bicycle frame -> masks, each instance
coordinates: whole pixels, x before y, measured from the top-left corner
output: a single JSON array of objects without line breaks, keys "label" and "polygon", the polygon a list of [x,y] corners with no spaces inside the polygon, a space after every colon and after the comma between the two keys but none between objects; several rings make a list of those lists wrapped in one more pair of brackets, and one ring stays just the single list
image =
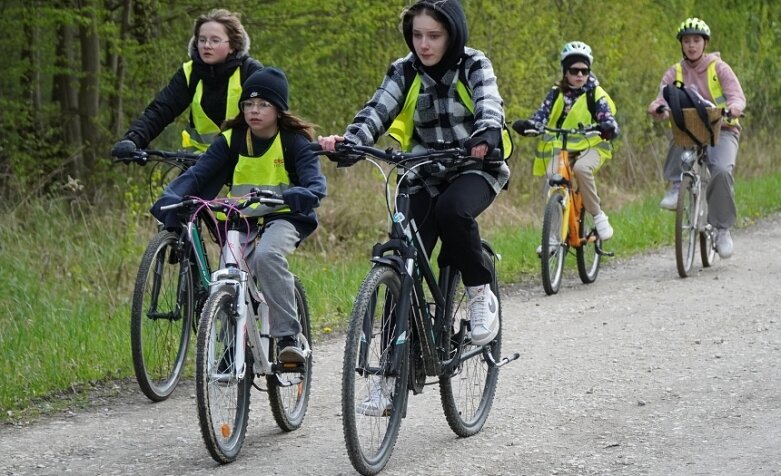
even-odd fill
[{"label": "bicycle frame", "polygon": [[[242,252],[247,243],[242,243],[239,225],[243,219],[236,209],[231,209],[228,218],[228,229],[222,251],[223,266],[212,274],[209,283],[210,293],[228,286],[235,289],[234,315],[237,329],[234,344],[234,361],[241,364],[236,366],[233,374],[214,373],[217,380],[233,379],[240,380],[246,377],[246,349],[249,348],[253,361],[252,375],[267,375],[282,371],[295,371],[296,365],[288,366],[269,361],[271,338],[268,305],[262,293],[258,288],[251,276]],[[279,204],[281,200],[269,198],[260,198],[258,203]],[[311,352],[310,344],[303,338],[304,354],[308,357]],[[210,354],[209,360],[214,362],[215,356]],[[285,385],[292,385],[291,381]]]}]

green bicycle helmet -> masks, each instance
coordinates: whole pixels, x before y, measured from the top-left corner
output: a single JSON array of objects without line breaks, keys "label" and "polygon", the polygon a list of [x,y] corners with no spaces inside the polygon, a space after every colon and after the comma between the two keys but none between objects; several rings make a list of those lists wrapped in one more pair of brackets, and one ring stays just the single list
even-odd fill
[{"label": "green bicycle helmet", "polygon": [[677,39],[680,41],[684,35],[700,35],[706,40],[710,40],[710,28],[704,21],[695,17],[685,19],[687,20],[681,23],[677,32]]}]

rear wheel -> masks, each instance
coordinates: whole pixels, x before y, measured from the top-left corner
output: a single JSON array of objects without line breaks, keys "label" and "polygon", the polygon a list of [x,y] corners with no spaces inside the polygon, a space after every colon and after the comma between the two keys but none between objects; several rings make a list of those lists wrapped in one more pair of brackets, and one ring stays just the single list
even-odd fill
[{"label": "rear wheel", "polygon": [[564,216],[564,196],[560,193],[556,193],[550,197],[546,205],[541,238],[541,271],[543,287],[547,295],[556,294],[560,288],[564,264],[566,258],[568,245],[566,241],[563,224]]},{"label": "rear wheel", "polygon": [[[279,427],[286,431],[292,431],[300,427],[302,423],[307,410],[312,380],[312,369],[313,353],[310,352],[309,356],[303,364],[300,372],[279,372],[266,377],[269,397],[269,401],[274,418]],[[312,343],[310,318],[307,298],[304,288],[296,276],[295,281],[295,297],[298,321],[301,325],[303,335],[311,347]]]},{"label": "rear wheel", "polygon": [[675,236],[675,241],[676,263],[679,275],[683,278],[687,277],[692,267],[695,255],[696,241],[698,233],[697,227],[698,213],[698,207],[700,199],[700,189],[695,185],[693,185],[692,176],[685,175],[683,178],[680,186],[676,213]]},{"label": "rear wheel", "polygon": [[[501,359],[501,301],[495,267],[495,258],[492,252],[484,245],[483,258],[492,271],[494,277],[491,288],[497,298],[498,304],[497,314],[500,321],[499,333],[491,343],[485,346],[473,346],[463,334],[466,333],[468,300],[459,272],[451,267],[451,277],[445,295],[447,300],[446,309],[447,323],[446,330],[448,339],[443,340],[443,345],[451,345],[450,358],[456,357],[460,353],[460,362],[451,374],[440,377],[439,381],[441,401],[448,425],[458,436],[467,437],[478,433],[484,425],[492,406],[497,384],[499,369],[487,362],[486,357],[489,352],[496,363]],[[463,358],[470,354],[475,354],[468,358]]]},{"label": "rear wheel", "polygon": [[177,234],[163,230],[151,240],[142,258],[135,284],[131,313],[131,349],[136,378],[143,393],[152,401],[161,401],[167,399],[176,387],[184,368],[193,319],[194,299],[193,282],[189,263],[181,260],[182,252],[180,248]]},{"label": "rear wheel", "polygon": [[[396,316],[401,284],[399,274],[391,267],[379,265],[372,268],[361,286],[352,311],[345,347],[342,378],[342,414],[345,442],[349,458],[355,469],[363,475],[377,474],[387,463],[397,439],[401,421],[406,410],[409,372],[409,351],[407,342],[393,342],[397,323],[409,316]],[[391,364],[397,352],[402,363],[397,374],[391,375]]]},{"label": "rear wheel", "polygon": [[249,348],[245,354],[247,358],[247,370],[241,379],[237,379],[237,365],[241,366],[245,362],[235,362],[234,347],[236,332],[235,290],[225,287],[213,293],[206,302],[199,325],[196,358],[196,394],[199,420],[202,437],[211,456],[219,463],[227,463],[236,459],[244,442],[248,421],[253,374]]},{"label": "rear wheel", "polygon": [[597,235],[593,216],[584,209],[586,208],[581,208],[580,217],[580,227],[579,234],[581,246],[576,249],[576,254],[578,267],[578,271],[581,281],[585,284],[593,283],[597,278],[599,272],[601,257],[597,250],[601,245],[601,241]]}]

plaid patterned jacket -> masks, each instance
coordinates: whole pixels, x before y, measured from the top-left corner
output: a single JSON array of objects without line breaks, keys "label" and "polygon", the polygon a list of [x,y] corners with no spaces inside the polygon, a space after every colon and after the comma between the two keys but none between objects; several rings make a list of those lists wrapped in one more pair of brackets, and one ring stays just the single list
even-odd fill
[{"label": "plaid patterned jacket", "polygon": [[[381,85],[347,128],[345,139],[349,142],[364,145],[372,145],[390,126],[403,107],[407,94],[407,83],[413,78],[405,78],[404,70],[411,66],[421,74],[422,86],[414,115],[415,129],[412,140],[413,150],[436,148],[463,147],[466,140],[487,130],[500,130],[504,122],[503,104],[491,62],[482,52],[471,48],[465,48],[466,56],[461,60],[464,64],[445,73],[441,80],[437,82],[418,68],[412,53],[392,63]],[[489,170],[478,170],[471,166],[420,171],[417,178],[434,187],[443,184],[464,173],[474,173],[484,176],[497,194],[509,180],[509,167],[504,164],[500,167]],[[459,68],[463,69],[466,79],[466,86],[471,91],[475,109],[474,116],[459,100],[456,88],[459,77]],[[410,190],[413,194],[422,184]],[[437,191],[430,189],[434,196]]]}]

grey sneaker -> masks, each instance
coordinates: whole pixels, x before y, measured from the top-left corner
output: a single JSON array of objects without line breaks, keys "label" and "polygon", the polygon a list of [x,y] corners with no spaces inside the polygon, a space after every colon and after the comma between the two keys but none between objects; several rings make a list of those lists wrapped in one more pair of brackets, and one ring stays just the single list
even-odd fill
[{"label": "grey sneaker", "polygon": [[677,208],[678,196],[678,192],[681,184],[677,182],[672,184],[665,194],[663,198],[659,204],[660,208],[675,211]]},{"label": "grey sneaker", "polygon": [[717,229],[715,236],[715,248],[719,255],[723,259],[727,259],[731,257],[733,253],[733,241],[729,229]]},{"label": "grey sneaker", "polygon": [[279,338],[277,345],[279,350],[278,358],[280,363],[304,363],[306,360],[306,356],[298,341],[297,336],[287,336]]},{"label": "grey sneaker", "polygon": [[491,342],[496,336],[499,330],[498,307],[498,300],[491,290],[490,285],[486,284],[481,286],[469,286],[466,288],[469,299],[469,309],[471,328],[472,343],[479,346],[485,345]]},{"label": "grey sneaker", "polygon": [[372,378],[369,384],[369,392],[366,398],[355,407],[356,414],[377,417],[389,416],[392,403],[391,396],[391,392],[395,384],[395,379],[382,377]]}]

